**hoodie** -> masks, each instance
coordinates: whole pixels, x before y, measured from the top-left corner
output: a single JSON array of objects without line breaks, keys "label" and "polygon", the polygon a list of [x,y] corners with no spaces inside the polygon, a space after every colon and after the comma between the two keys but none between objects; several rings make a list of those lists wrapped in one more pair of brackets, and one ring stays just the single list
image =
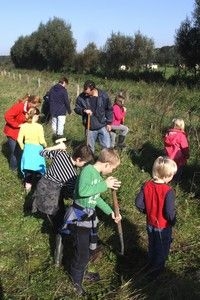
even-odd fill
[{"label": "hoodie", "polygon": [[178,167],[185,165],[189,156],[189,148],[187,136],[185,132],[179,129],[178,129],[173,128],[168,130],[164,138],[164,141],[165,153],[169,158],[174,160],[177,164],[177,168]]}]

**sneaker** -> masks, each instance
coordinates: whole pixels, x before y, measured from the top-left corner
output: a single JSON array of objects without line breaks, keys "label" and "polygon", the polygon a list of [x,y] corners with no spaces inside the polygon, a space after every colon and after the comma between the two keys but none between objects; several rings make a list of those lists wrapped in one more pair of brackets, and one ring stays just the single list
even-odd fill
[{"label": "sneaker", "polygon": [[91,272],[86,271],[86,272],[84,276],[84,280],[88,281],[89,282],[96,282],[100,280],[100,276],[99,273]]},{"label": "sneaker", "polygon": [[86,293],[82,286],[76,283],[74,285],[74,289],[78,296],[85,296],[86,294]]}]

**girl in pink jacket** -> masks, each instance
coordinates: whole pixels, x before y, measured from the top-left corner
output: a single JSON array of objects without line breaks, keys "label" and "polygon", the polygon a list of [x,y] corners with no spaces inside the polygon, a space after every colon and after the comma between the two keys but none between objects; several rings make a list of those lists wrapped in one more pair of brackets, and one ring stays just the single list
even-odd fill
[{"label": "girl in pink jacket", "polygon": [[183,170],[183,168],[186,164],[189,157],[189,145],[187,135],[185,131],[185,124],[183,119],[182,119],[177,118],[172,120],[173,126],[174,127],[169,129],[164,137],[164,141],[165,153],[169,158],[174,160],[176,162],[178,169],[177,173],[174,177],[174,181],[177,183],[180,181]]},{"label": "girl in pink jacket", "polygon": [[117,95],[114,102],[113,109],[113,120],[111,126],[111,147],[115,147],[116,132],[119,131],[118,141],[117,142],[117,146],[118,148],[122,148],[125,147],[124,141],[127,134],[129,130],[127,126],[124,125],[124,121],[126,114],[126,109],[124,106],[124,102],[125,98],[121,95]]}]

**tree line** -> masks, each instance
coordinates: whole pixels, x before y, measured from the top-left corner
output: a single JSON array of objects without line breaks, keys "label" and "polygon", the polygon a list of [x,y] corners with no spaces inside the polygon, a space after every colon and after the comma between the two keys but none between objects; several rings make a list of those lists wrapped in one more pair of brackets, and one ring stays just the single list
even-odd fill
[{"label": "tree line", "polygon": [[140,71],[145,69],[149,63],[155,62],[162,66],[170,65],[177,66],[183,65],[188,68],[196,70],[196,66],[200,66],[200,0],[195,0],[194,10],[191,19],[187,18],[181,24],[175,35],[175,45],[171,46],[166,46],[159,48],[155,48],[153,39],[143,35],[138,31],[132,36],[127,36],[120,33],[111,33],[111,35],[106,41],[104,46],[99,49],[95,43],[89,43],[79,54],[76,50],[76,41],[73,37],[73,33],[70,24],[66,24],[64,20],[56,17],[50,20],[45,24],[40,24],[37,31],[28,36],[20,36],[11,49],[11,60],[16,68],[20,68],[55,71],[62,71],[93,74],[98,73],[112,75],[119,71],[122,64],[129,71]]}]

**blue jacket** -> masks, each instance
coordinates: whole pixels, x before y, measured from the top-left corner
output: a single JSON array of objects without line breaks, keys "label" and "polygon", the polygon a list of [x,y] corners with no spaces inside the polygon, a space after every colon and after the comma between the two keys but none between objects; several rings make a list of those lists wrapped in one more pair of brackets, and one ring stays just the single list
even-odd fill
[{"label": "blue jacket", "polygon": [[58,83],[51,88],[49,92],[49,103],[50,113],[51,117],[58,117],[56,116],[66,115],[67,111],[70,115],[71,111],[70,104],[67,91],[62,85]]},{"label": "blue jacket", "polygon": [[98,89],[98,96],[96,108],[94,110],[94,106],[90,102],[94,100],[89,96],[84,93],[81,93],[78,97],[76,101],[75,108],[74,110],[77,114],[82,115],[83,121],[83,123],[86,127],[87,121],[87,114],[83,113],[85,109],[91,109],[93,114],[91,115],[90,124],[90,130],[97,130],[107,125],[112,123],[113,115],[112,103],[111,102],[106,92],[102,91]]}]

